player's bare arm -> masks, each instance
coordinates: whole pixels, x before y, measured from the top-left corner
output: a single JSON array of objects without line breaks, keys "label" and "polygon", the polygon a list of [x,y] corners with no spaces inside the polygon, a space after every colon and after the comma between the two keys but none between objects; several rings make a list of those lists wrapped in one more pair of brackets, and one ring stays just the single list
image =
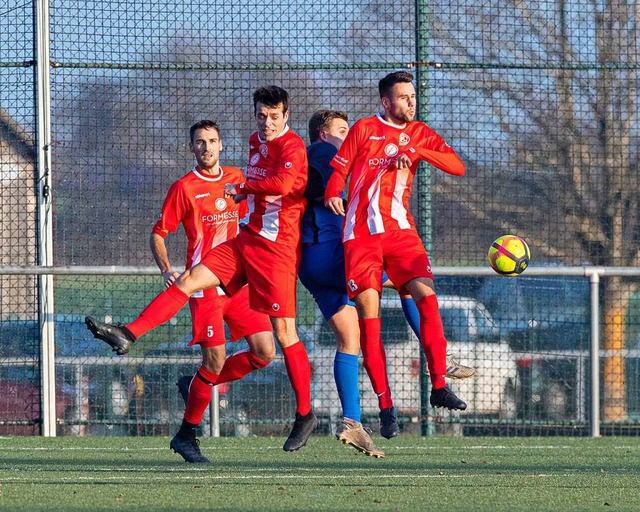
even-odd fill
[{"label": "player's bare arm", "polygon": [[164,238],[156,233],[152,233],[150,239],[150,246],[155,261],[162,275],[163,283],[167,288],[172,285],[180,274],[173,269],[169,258]]}]

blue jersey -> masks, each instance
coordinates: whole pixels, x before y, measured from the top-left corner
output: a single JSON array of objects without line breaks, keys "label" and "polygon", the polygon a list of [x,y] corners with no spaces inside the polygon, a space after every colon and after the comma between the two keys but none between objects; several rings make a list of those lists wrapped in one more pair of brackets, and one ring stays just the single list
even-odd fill
[{"label": "blue jersey", "polygon": [[342,238],[342,231],[343,217],[334,214],[324,206],[324,193],[328,181],[334,169],[329,164],[337,150],[332,144],[324,142],[315,142],[307,147],[309,173],[306,192],[307,206],[301,223],[301,243],[317,243]]}]

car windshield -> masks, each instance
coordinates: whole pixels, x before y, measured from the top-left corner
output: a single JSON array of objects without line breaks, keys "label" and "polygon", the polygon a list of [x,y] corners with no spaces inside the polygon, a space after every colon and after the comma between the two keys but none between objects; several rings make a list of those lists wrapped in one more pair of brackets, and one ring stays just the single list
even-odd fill
[{"label": "car windshield", "polygon": [[559,323],[580,324],[587,321],[589,308],[589,282],[583,278],[567,278],[545,277],[529,277],[525,279],[498,278],[488,279],[485,283],[479,297],[489,308],[494,319],[504,328],[511,329],[518,328],[527,328],[532,320],[539,321],[546,319],[555,324]]}]

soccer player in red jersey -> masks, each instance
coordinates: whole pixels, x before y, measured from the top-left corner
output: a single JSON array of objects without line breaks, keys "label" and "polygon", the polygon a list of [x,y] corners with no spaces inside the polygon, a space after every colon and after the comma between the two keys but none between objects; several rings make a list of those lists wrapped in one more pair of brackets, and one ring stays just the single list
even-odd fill
[{"label": "soccer player in red jersey", "polygon": [[[269,316],[249,309],[248,285],[230,298],[219,288],[207,289],[193,294],[189,299],[192,322],[192,344],[199,344],[202,352],[202,364],[189,385],[182,426],[170,444],[188,462],[210,462],[201,454],[195,433],[211,400],[211,392],[214,385],[239,379],[254,370],[265,367],[275,357],[275,348]],[[239,221],[247,212],[246,203],[238,204],[224,194],[224,185],[245,179],[240,168],[220,165],[219,158],[222,145],[219,126],[213,121],[203,120],[190,127],[190,149],[198,163],[190,172],[172,184],[165,199],[160,217],[153,228],[150,241],[152,253],[161,273],[165,285],[168,289],[180,275],[173,270],[165,242],[166,236],[183,224],[188,243],[186,269],[196,265],[210,249],[237,235],[239,228]],[[224,321],[229,326],[232,342],[244,336],[249,346],[249,351],[240,351],[226,359]]]},{"label": "soccer player in red jersey", "polygon": [[[463,410],[468,406],[446,386],[446,343],[429,260],[409,211],[409,200],[413,179],[421,159],[448,173],[461,176],[465,173],[465,165],[442,137],[424,123],[415,120],[416,98],[412,74],[405,72],[394,72],[385,77],[378,83],[383,113],[356,121],[332,162],[334,171],[327,185],[325,204],[333,213],[344,216],[343,238],[348,295],[355,301],[359,316],[361,349],[363,354],[363,363],[378,397],[381,415],[395,416],[386,367],[386,356],[380,333],[381,321],[379,316],[382,273],[386,272],[401,294],[409,293],[416,303],[420,317],[420,342],[426,355],[432,387],[430,402],[432,406]],[[347,181],[350,176],[346,209],[340,195]]]},{"label": "soccer player in red jersey", "polygon": [[280,87],[270,86],[256,90],[253,97],[255,117],[258,129],[250,138],[250,149],[246,180],[225,184],[225,194],[237,201],[246,198],[250,214],[248,223],[237,236],[217,246],[204,255],[201,262],[187,270],[177,278],[174,284],[156,297],[134,321],[122,327],[102,323],[90,317],[86,318],[87,326],[96,337],[105,341],[117,352],[121,352],[137,338],[173,317],[187,302],[190,295],[200,290],[221,286],[226,293],[232,296],[249,283],[249,301],[251,309],[268,314],[284,356],[289,377],[297,400],[296,419],[290,434],[283,447],[285,451],[297,450],[305,445],[317,422],[311,407],[310,386],[310,367],[306,349],[299,339],[295,325],[296,307],[296,283],[300,252],[300,220],[305,207],[304,189],[307,181],[307,159],[304,141],[288,127],[288,93]]}]

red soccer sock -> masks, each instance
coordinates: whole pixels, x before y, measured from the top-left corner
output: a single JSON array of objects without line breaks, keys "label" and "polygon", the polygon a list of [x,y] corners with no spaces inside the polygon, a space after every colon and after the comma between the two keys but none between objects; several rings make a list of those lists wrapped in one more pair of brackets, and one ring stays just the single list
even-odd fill
[{"label": "red soccer sock", "polygon": [[415,303],[420,314],[420,324],[421,344],[426,356],[430,377],[433,389],[440,389],[446,386],[445,378],[446,370],[446,358],[447,342],[445,337],[436,294],[432,294],[424,297]]},{"label": "red soccer sock", "polygon": [[177,314],[180,310],[188,301],[189,297],[176,286],[172,285],[158,295],[152,301],[135,320],[125,326],[136,338],[138,338],[151,330],[167,321]]},{"label": "red soccer sock", "polygon": [[311,372],[307,351],[303,343],[299,341],[288,347],[282,348],[288,375],[296,398],[296,412],[301,415],[304,416],[311,411],[311,394],[310,390]]},{"label": "red soccer sock", "polygon": [[393,403],[389,385],[386,361],[386,353],[381,338],[381,318],[367,318],[359,320],[360,332],[360,341],[363,358],[363,364],[366,370],[372,385],[374,391],[378,397],[379,407],[381,410],[386,408],[393,407]]},{"label": "red soccer sock", "polygon": [[269,363],[260,359],[248,349],[244,351],[238,352],[228,357],[225,362],[216,382],[216,384],[220,384],[240,379],[251,372],[266,367]]},{"label": "red soccer sock", "polygon": [[192,424],[197,425],[200,423],[205,412],[211,401],[213,387],[217,382],[218,375],[217,375],[201,365],[191,382],[188,395],[186,407],[184,415],[184,420]]}]

